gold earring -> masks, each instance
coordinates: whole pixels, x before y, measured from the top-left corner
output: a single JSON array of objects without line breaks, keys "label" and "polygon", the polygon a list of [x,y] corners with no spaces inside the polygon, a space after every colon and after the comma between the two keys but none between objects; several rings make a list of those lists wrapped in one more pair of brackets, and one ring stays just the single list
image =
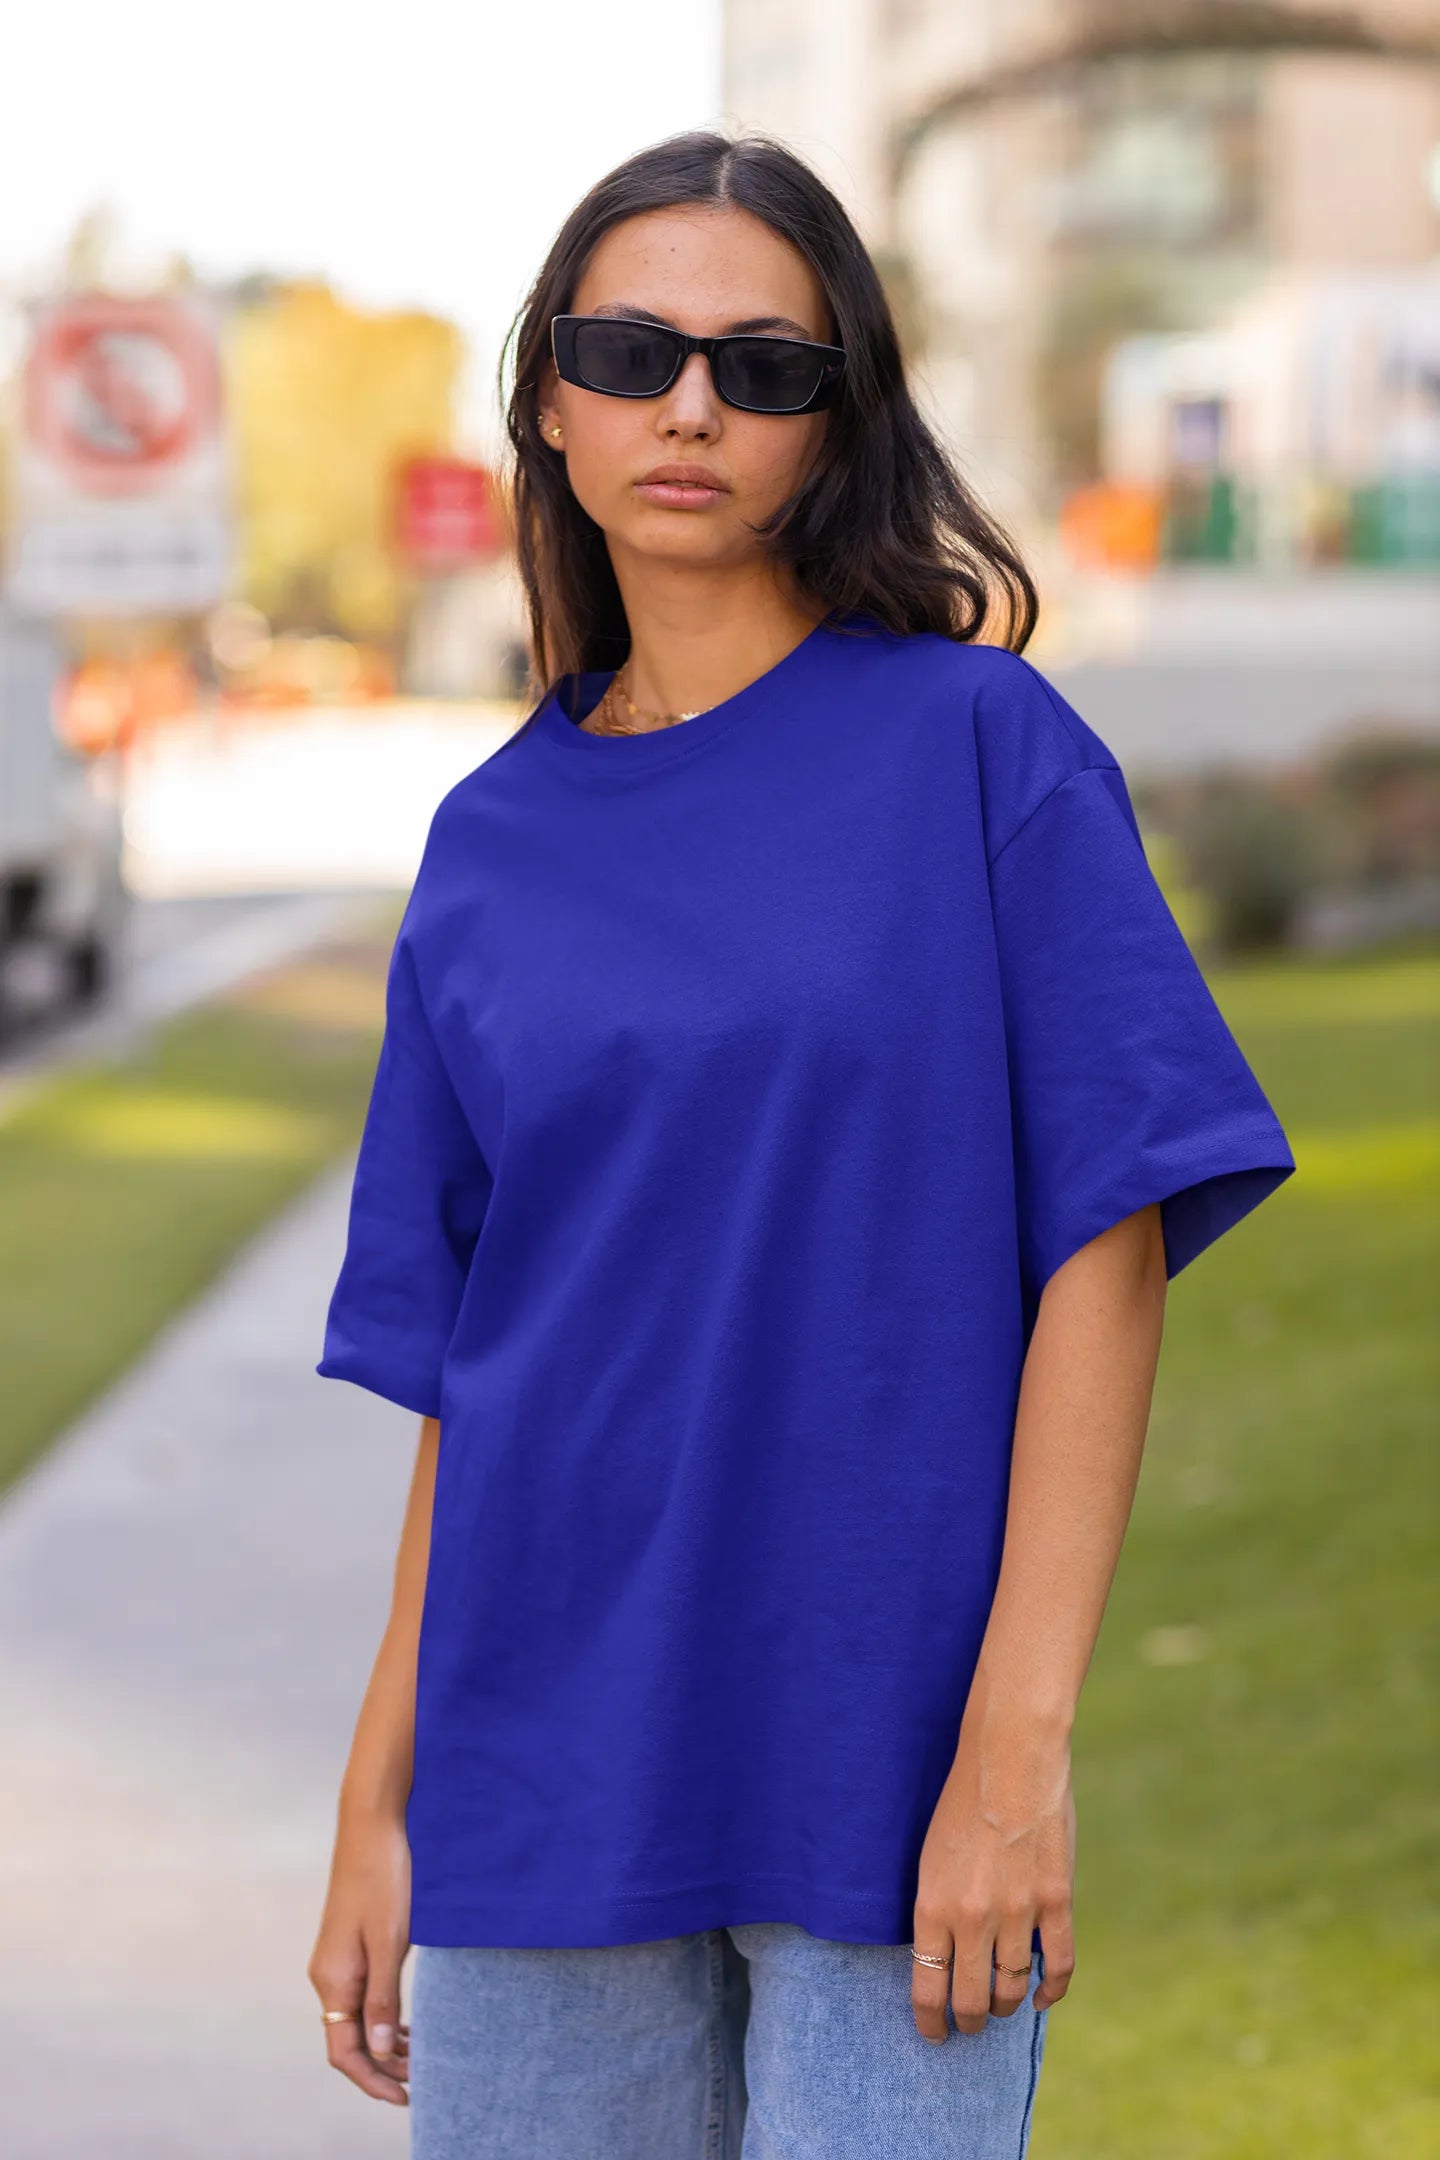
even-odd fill
[{"label": "gold earring", "polygon": [[561,426],[557,425],[550,429],[551,438],[558,438],[562,432]]}]

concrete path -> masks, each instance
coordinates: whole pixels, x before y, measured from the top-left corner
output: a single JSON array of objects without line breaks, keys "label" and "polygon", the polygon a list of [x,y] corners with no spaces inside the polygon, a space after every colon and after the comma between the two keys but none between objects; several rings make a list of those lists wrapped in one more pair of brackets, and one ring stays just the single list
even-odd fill
[{"label": "concrete path", "polygon": [[254,1241],[224,1280],[168,1328],[141,1363],[11,1493],[0,1514],[0,2009],[6,2034],[2,2145],[8,2160],[362,2160],[407,2152],[409,2112],[370,2100],[326,2065],[317,2001],[305,1975],[323,1901],[339,1776],[383,1619],[419,1420],[358,1389],[315,1376],[326,1299],[340,1260],[351,1164],[346,1162]]}]

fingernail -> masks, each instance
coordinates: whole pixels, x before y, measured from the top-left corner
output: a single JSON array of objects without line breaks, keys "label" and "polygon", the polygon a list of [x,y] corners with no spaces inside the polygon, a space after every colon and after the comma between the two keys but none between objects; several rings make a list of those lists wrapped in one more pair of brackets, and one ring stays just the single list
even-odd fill
[{"label": "fingernail", "polygon": [[386,2056],[393,2052],[394,2032],[390,2025],[376,2025],[370,2029],[370,2048],[373,2055]]}]

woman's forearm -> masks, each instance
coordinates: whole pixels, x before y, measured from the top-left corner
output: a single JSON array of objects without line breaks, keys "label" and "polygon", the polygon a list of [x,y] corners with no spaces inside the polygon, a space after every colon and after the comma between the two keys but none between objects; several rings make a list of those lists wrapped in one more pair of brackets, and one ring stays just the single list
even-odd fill
[{"label": "woman's forearm", "polygon": [[427,1417],[422,1424],[395,1564],[391,1609],[358,1718],[340,1794],[340,1817],[402,1816],[413,1776],[416,1668],[421,1614],[425,1590],[439,1438],[439,1420]]},{"label": "woman's forearm", "polygon": [[1002,1565],[966,1717],[1011,1745],[1025,1735],[1068,1738],[1114,1576],[1138,1480],[1164,1321],[1166,1274],[1159,1208],[1153,1204],[1113,1226],[1070,1258],[1045,1286],[1020,1381]]},{"label": "woman's forearm", "polygon": [[914,1919],[915,1939],[953,1962],[944,1978],[917,1963],[911,1985],[917,2026],[925,2039],[943,2040],[947,1996],[960,2030],[979,2031],[991,2007],[1008,2016],[1023,1998],[1034,1930],[1039,1929],[1045,1972],[1031,1999],[1042,2010],[1064,1997],[1074,1970],[1073,1886],[1076,1835],[1070,1733],[1133,1502],[1162,1330],[1167,1278],[1158,1206],[1118,1222],[1070,1257],[1047,1281],[1031,1336],[1018,1395],[1004,1543],[996,1591],[956,1741],[955,1755],[921,1846]]}]

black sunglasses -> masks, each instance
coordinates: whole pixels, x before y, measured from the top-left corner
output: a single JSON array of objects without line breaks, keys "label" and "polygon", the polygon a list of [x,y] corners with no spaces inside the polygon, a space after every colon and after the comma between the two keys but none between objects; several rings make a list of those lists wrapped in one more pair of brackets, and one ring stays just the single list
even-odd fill
[{"label": "black sunglasses", "polygon": [[718,397],[739,410],[771,414],[804,414],[830,404],[844,372],[845,354],[841,347],[784,337],[740,334],[698,338],[661,324],[624,317],[558,314],[551,318],[551,348],[559,377],[572,384],[607,395],[638,398],[659,396],[673,384],[691,352],[706,355]]}]

